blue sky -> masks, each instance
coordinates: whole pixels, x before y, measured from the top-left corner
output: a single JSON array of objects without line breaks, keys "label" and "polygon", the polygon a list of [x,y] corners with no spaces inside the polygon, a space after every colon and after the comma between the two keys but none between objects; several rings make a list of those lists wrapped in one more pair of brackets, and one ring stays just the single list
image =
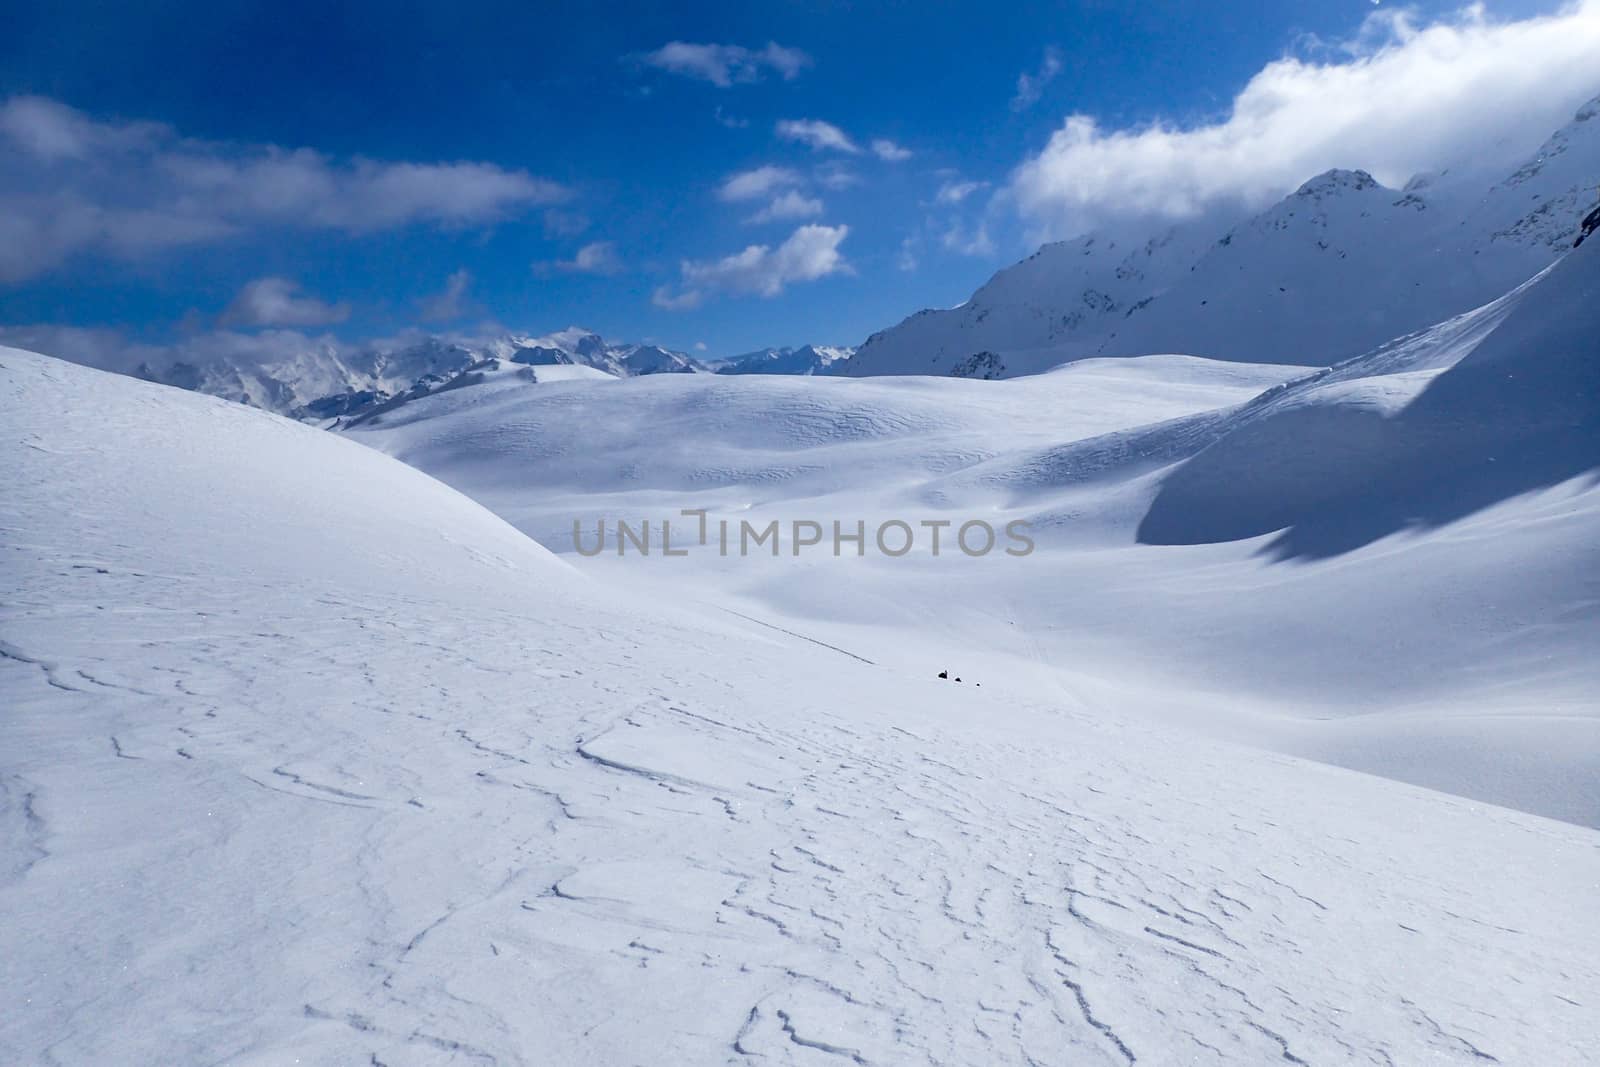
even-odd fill
[{"label": "blue sky", "polygon": [[[767,344],[854,343],[922,306],[950,305],[1039,242],[1118,217],[1124,188],[1188,211],[1279,195],[1348,148],[1346,165],[1409,171],[1422,156],[1354,132],[1308,151],[1267,129],[1234,150],[1181,135],[1210,127],[1231,145],[1237,96],[1287,55],[1322,71],[1385,62],[1386,49],[1412,52],[1394,84],[1421,77],[1416,44],[1438,22],[1486,57],[1514,24],[1560,5],[1498,2],[1476,16],[1451,15],[1457,5],[1421,4],[1402,22],[1376,21],[1371,2],[651,5],[428,4],[61,3],[10,10],[0,44],[0,97],[9,102],[3,126],[33,152],[6,185],[13,253],[0,252],[0,323],[105,327],[150,343],[210,330],[291,329],[350,337],[383,335],[417,324],[464,331],[489,322],[536,333],[582,323],[617,339],[645,339],[720,356]],[[1206,160],[1206,179],[1143,172],[1149,143],[1116,140],[1155,125]],[[1447,113],[1461,118],[1482,110],[1468,85]],[[1270,158],[1249,183],[1233,172],[1253,168],[1226,151]],[[1521,121],[1519,98],[1494,84],[1509,123]],[[1591,1],[1565,13],[1589,28],[1598,10]],[[1452,132],[1428,151],[1444,155],[1465,143]],[[1108,168],[1099,187],[1081,176]]]}]

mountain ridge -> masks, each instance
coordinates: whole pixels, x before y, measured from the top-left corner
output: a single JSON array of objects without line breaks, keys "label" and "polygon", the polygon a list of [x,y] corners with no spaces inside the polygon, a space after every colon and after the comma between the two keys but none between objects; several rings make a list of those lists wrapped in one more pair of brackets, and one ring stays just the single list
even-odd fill
[{"label": "mountain ridge", "polygon": [[950,309],[925,309],[867,338],[856,357],[835,372],[851,375],[922,374],[993,377],[1025,375],[1080,358],[1177,353],[1251,362],[1329,365],[1488,302],[1532,277],[1569,248],[1600,169],[1600,102],[1597,95],[1514,171],[1485,188],[1475,176],[1419,174],[1399,189],[1387,188],[1362,169],[1331,169],[1311,178],[1273,205],[1220,229],[1215,219],[1188,220],[1168,226],[1142,245],[1096,233],[1044,246],[1026,259],[998,272],[962,304]]}]

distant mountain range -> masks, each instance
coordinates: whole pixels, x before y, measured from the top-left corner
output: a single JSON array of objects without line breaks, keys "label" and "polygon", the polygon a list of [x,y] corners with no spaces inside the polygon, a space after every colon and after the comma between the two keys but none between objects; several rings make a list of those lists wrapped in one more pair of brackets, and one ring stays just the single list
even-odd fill
[{"label": "distant mountain range", "polygon": [[664,373],[781,374],[818,374],[850,357],[854,349],[809,345],[798,348],[770,348],[719,361],[700,361],[687,354],[651,344],[610,342],[593,331],[573,327],[544,336],[508,334],[469,341],[421,334],[399,342],[341,345],[320,340],[286,358],[266,362],[218,356],[204,361],[178,362],[158,367],[142,363],[135,373],[141,378],[225,398],[310,421],[359,416],[400,397],[430,392],[468,371],[494,360],[537,367],[563,365],[588,367],[619,378]]},{"label": "distant mountain range", "polygon": [[797,348],[764,348],[725,360],[706,363],[707,367],[720,374],[774,374],[807,375],[833,373],[839,365],[853,356],[856,350],[852,347],[805,345]]}]

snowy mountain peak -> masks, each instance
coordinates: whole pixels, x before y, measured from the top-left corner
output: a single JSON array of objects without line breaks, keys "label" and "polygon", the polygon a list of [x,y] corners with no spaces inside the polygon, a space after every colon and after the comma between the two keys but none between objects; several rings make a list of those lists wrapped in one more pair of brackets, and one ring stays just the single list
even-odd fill
[{"label": "snowy mountain peak", "polygon": [[1359,192],[1380,188],[1380,183],[1364,170],[1348,170],[1335,168],[1318,175],[1301,185],[1292,196],[1301,198],[1308,197],[1318,199],[1348,191]]},{"label": "snowy mountain peak", "polygon": [[822,373],[837,373],[836,365],[852,357],[856,350],[851,347],[807,344],[799,347],[767,347],[707,365],[716,373],[727,375],[767,374],[812,375]]},{"label": "snowy mountain peak", "polygon": [[609,343],[598,333],[579,327],[570,328],[543,336],[512,335],[489,342],[483,348],[494,357],[508,362],[537,366],[569,364],[593,367],[619,377],[661,373],[692,373],[701,369],[698,363],[686,354],[651,344]]}]

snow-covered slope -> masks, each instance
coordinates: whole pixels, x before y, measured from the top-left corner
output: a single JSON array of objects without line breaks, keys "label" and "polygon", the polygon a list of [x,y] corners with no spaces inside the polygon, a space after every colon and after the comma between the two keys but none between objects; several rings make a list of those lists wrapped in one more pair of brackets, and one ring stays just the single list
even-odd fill
[{"label": "snow-covered slope", "polygon": [[1463,225],[1468,232],[1488,230],[1496,245],[1517,244],[1563,252],[1574,240],[1572,220],[1580,217],[1593,206],[1600,181],[1595,177],[1600,153],[1600,95],[1578,110],[1573,121],[1554,134],[1522,167],[1490,190]]},{"label": "snow-covered slope", "polygon": [[[1040,551],[1015,562],[930,557],[926,539],[910,557],[850,563],[789,554],[764,566],[711,557],[628,571],[630,578],[737,596],[880,662],[941,657],[1082,687],[1126,711],[1559,817],[1600,826],[1600,665],[1586,650],[1600,639],[1592,604],[1600,529],[1592,412],[1600,302],[1592,299],[1596,258],[1588,245],[1512,295],[1325,372],[1170,356],[1083,360],[1025,380],[988,382],[902,376],[855,381],[699,378],[531,388],[512,380],[431,398],[362,425],[358,438],[442,477],[561,553],[573,551],[573,521],[676,519],[679,508],[705,508],[736,523],[922,520],[1033,522]],[[1473,350],[1499,352],[1492,374],[1460,359]]]},{"label": "snow-covered slope", "polygon": [[1277,205],[1220,233],[1203,222],[1186,223],[1154,248],[1117,259],[1092,237],[1047,248],[996,277],[958,309],[920,313],[870,339],[841,374],[946,374],[1003,377],[1032,373],[1070,359],[1171,352],[1256,362],[1328,365],[1490,301],[1542,269],[1570,246],[1600,174],[1600,102],[1599,98],[1584,107],[1521,168],[1485,191],[1466,176],[1422,176],[1401,190],[1387,189],[1361,171],[1331,171],[1312,179]]},{"label": "snow-covered slope", "polygon": [[[584,580],[476,505],[374,451],[258,411],[0,349],[5,601],[0,681],[0,983],[15,994],[0,1021],[0,1053],[7,1062],[451,1063],[812,1062],[1433,1062],[1580,1063],[1589,1051],[1600,936],[1589,914],[1600,862],[1595,832],[1124,719],[1102,693],[1021,670],[959,685],[932,678],[940,622],[929,616],[903,647],[920,646],[914,670],[831,640],[842,628],[779,626],[714,608],[656,608],[636,587]],[[523,398],[674,395],[792,383],[707,378],[523,385]],[[1236,395],[1246,372],[1198,362],[1181,389]],[[516,384],[505,377],[422,400],[442,406]],[[971,397],[1006,385],[906,382],[909,396],[955,385]],[[877,435],[907,427],[890,411]]]},{"label": "snow-covered slope", "polygon": [[[835,373],[850,375],[925,374],[983,378],[1008,377],[1037,372],[1058,363],[1093,354],[1099,340],[1146,300],[1170,286],[1215,237],[1207,221],[1198,221],[1172,227],[1153,239],[1133,243],[1097,235],[1048,244],[1027,259],[1000,272],[958,308],[919,311],[893,328],[874,334]],[[1014,355],[1039,348],[1050,351],[1042,360]]]},{"label": "snow-covered slope", "polygon": [[1451,322],[1265,396],[1218,427],[1218,439],[1166,479],[1140,529],[1142,539],[1166,543],[1238,539],[1283,530],[1275,547],[1289,553],[1333,554],[1400,530],[1437,527],[1502,500],[1600,469],[1600,249],[1584,246],[1503,299]]},{"label": "snow-covered slope", "polygon": [[862,381],[782,376],[660,378],[594,387],[588,383],[536,387],[515,375],[502,374],[383,412],[350,427],[353,436],[447,480],[504,513],[523,504],[566,519],[525,528],[544,543],[570,545],[572,505],[589,514],[611,493],[668,492],[737,509],[758,498],[789,500],[870,489],[887,500],[975,463],[1058,442],[1065,436],[1108,432],[1154,419],[1173,418],[1247,400],[1264,388],[1299,373],[1299,368],[1246,366],[1179,357],[1152,357],[1141,361],[1089,360],[1043,377],[976,390],[966,382],[923,378]]},{"label": "snow-covered slope", "polygon": [[[507,385],[518,387],[555,383],[616,381],[618,376],[594,367],[573,363],[519,363],[491,357],[473,364],[446,380],[424,379],[412,388],[389,399],[368,404],[347,414],[341,415],[324,424],[329,429],[352,428],[405,418],[405,414],[396,415],[408,406],[427,399],[468,389],[473,400]],[[481,389],[486,384],[492,388]]]}]

